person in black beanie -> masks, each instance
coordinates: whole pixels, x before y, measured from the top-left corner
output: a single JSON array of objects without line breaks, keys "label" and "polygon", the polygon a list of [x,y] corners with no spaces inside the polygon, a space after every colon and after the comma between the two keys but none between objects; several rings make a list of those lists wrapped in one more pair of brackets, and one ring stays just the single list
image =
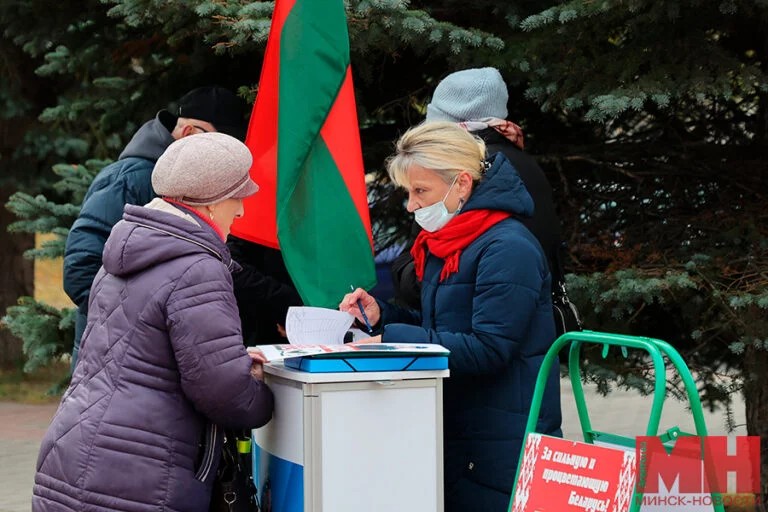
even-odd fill
[{"label": "person in black beanie", "polygon": [[[562,244],[559,218],[556,213],[552,197],[552,189],[544,173],[535,160],[524,152],[524,136],[520,127],[506,119],[508,96],[507,86],[498,70],[492,67],[467,69],[450,74],[438,84],[427,107],[426,122],[439,121],[455,122],[486,143],[486,153],[489,158],[499,152],[503,153],[516,169],[534,202],[534,212],[532,217],[519,219],[538,240],[545,252],[552,275],[553,288],[563,280],[559,254]],[[395,303],[414,309],[420,309],[420,284],[416,278],[409,245],[393,262],[391,267],[395,291]],[[419,233],[417,228],[413,236]]]},{"label": "person in black beanie", "polygon": [[78,308],[71,368],[75,368],[80,342],[86,323],[90,290],[95,276],[102,264],[102,251],[113,226],[122,218],[124,206],[128,204],[142,206],[150,202],[156,195],[152,189],[151,176],[159,156],[176,140],[193,135],[210,132],[221,132],[243,141],[247,126],[246,122],[247,104],[230,90],[221,87],[207,86],[191,90],[178,100],[176,111],[160,110],[155,117],[142,125],[123,150],[116,161],[103,168],[94,179],[85,196],[78,216],[71,228],[66,241],[63,270],[64,290]]}]

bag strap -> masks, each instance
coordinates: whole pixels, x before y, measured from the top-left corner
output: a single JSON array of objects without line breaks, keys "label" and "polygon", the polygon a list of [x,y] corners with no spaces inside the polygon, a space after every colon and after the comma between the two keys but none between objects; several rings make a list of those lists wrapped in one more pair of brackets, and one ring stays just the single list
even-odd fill
[{"label": "bag strap", "polygon": [[566,296],[565,285],[565,275],[563,263],[563,257],[567,250],[567,243],[564,241],[560,241],[553,252],[553,269],[551,269],[553,286],[552,285],[553,293],[562,296]]}]

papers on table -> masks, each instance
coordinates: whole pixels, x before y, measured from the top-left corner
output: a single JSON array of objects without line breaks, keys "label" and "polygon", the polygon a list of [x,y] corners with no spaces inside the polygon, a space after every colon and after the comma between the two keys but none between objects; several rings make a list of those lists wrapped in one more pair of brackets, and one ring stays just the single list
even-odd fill
[{"label": "papers on table", "polygon": [[447,354],[448,350],[439,345],[427,344],[374,344],[354,345],[344,344],[344,337],[348,331],[352,333],[354,341],[370,338],[369,334],[351,326],[355,318],[348,313],[325,308],[309,307],[290,307],[286,319],[286,332],[289,344],[263,345],[248,348],[248,350],[260,350],[269,361],[278,361],[288,358],[308,356],[333,357],[335,353],[341,357],[366,354],[373,357],[402,355],[406,354],[429,355]]},{"label": "papers on table", "polygon": [[338,357],[361,356],[379,357],[407,355],[448,355],[449,351],[445,347],[435,344],[381,343],[354,345],[347,344],[333,345],[294,345],[290,344],[276,345],[263,345],[255,347],[248,347],[248,350],[260,350],[270,362],[283,360],[288,358],[312,356],[319,357]]}]

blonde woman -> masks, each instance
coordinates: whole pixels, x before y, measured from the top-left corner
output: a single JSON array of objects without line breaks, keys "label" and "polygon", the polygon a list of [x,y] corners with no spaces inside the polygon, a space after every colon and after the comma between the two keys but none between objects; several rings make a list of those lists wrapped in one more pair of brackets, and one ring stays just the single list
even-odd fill
[{"label": "blonde woman", "polygon": [[[422,283],[421,312],[404,309],[375,299],[360,288],[346,296],[339,307],[362,320],[356,301],[360,299],[370,322],[380,334],[361,342],[433,343],[449,348],[451,376],[446,382],[444,392],[445,512],[473,510],[506,512],[538,371],[544,355],[555,338],[550,291],[551,276],[542,247],[520,219],[532,215],[533,202],[518,174],[502,153],[485,161],[485,144],[454,123],[434,122],[413,127],[401,137],[387,166],[392,181],[408,191],[407,209],[422,228],[412,249],[417,276]],[[557,368],[552,369],[537,431],[560,436],[561,414]]]}]

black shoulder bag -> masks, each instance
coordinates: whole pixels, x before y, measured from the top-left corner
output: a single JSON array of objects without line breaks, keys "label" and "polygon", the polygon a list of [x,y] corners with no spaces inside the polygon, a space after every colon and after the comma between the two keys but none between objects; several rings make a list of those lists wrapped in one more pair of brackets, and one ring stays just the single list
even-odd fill
[{"label": "black shoulder bag", "polygon": [[558,338],[566,332],[583,330],[581,320],[576,306],[569,300],[564,281],[560,281],[557,285],[557,289],[553,293],[552,300],[556,331],[556,336]]},{"label": "black shoulder bag", "polygon": [[[259,512],[257,493],[252,477],[250,436],[245,435],[240,431],[226,430],[221,458],[213,486],[210,508],[210,512]],[[242,450],[238,450],[238,446],[242,446]]]}]

